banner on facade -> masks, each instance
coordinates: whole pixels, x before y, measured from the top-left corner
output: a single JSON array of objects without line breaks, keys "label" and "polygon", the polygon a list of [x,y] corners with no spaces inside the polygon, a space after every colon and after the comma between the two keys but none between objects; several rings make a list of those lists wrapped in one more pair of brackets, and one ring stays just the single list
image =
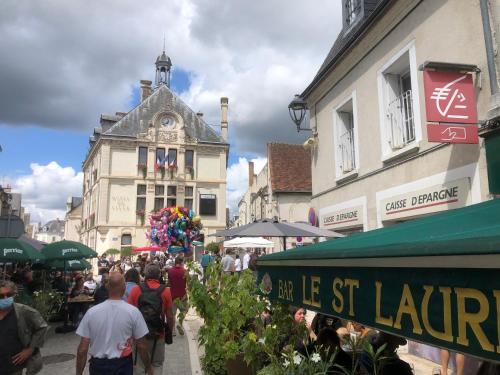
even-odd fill
[{"label": "banner on facade", "polygon": [[344,228],[349,228],[354,227],[363,226],[363,206],[356,206],[332,211],[321,216],[321,227],[331,229]]},{"label": "banner on facade", "polygon": [[259,266],[259,279],[262,291],[272,299],[353,321],[417,341],[487,359],[498,361],[500,350],[500,280],[497,269],[392,268],[364,267],[321,267],[320,260],[317,266]]}]

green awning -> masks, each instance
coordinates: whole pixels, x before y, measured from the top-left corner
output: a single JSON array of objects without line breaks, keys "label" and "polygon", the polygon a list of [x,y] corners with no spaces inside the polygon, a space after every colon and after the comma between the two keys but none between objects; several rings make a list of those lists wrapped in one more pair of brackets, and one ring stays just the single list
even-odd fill
[{"label": "green awning", "polygon": [[493,200],[459,209],[452,210],[436,215],[383,228],[356,234],[346,237],[269,255],[259,258],[259,262],[298,259],[321,259],[383,257],[396,257],[479,254],[500,254],[500,199]]},{"label": "green awning", "polygon": [[368,326],[418,341],[485,359],[500,362],[500,198],[409,222],[283,252],[266,255],[258,259],[259,282],[264,293],[272,299],[362,323]]}]

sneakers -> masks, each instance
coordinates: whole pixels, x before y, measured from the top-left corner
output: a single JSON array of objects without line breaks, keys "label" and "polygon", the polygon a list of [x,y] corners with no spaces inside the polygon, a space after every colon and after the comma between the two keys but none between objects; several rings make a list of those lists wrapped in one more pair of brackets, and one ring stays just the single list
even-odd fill
[{"label": "sneakers", "polygon": [[183,336],[184,334],[184,330],[182,326],[178,325],[177,324],[177,329],[179,332],[179,334]]}]

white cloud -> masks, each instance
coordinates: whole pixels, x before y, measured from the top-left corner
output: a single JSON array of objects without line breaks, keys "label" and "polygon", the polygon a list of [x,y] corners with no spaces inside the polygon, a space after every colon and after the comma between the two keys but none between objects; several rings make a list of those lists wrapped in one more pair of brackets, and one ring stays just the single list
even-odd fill
[{"label": "white cloud", "polygon": [[53,161],[46,165],[42,165],[35,163],[30,164],[31,174],[18,177],[13,182],[13,192],[22,193],[22,204],[31,215],[31,222],[44,222],[58,218],[63,219],[65,214],[65,209],[67,198],[71,196],[82,196],[83,172],[76,173],[74,169],[70,167],[61,167],[57,162]]},{"label": "white cloud", "polygon": [[301,142],[304,135],[296,133],[287,112],[287,105],[295,93],[301,92],[313,78],[341,27],[341,0],[317,0],[313,3],[299,0],[248,1],[244,0],[152,0],[145,2],[130,0],[110,1],[84,0],[65,1],[57,0],[5,0],[0,2],[0,50],[5,52],[0,60],[0,123],[15,125],[33,124],[47,127],[91,130],[98,122],[99,114],[130,109],[131,90],[142,79],[154,78],[154,60],[161,50],[163,33],[166,38],[166,49],[174,65],[190,72],[192,86],[181,95],[193,109],[203,111],[207,120],[213,124],[219,123],[219,96],[228,96],[230,101],[230,138],[233,150],[240,155],[250,153],[263,155],[267,141]]},{"label": "white cloud", "polygon": [[[227,171],[227,204],[230,209],[231,216],[237,213],[237,207],[238,203],[248,188],[248,161],[245,157],[240,157],[237,163],[232,164]],[[267,162],[267,158],[260,157],[249,160],[254,162],[254,170],[255,174],[261,173],[260,172]]]}]

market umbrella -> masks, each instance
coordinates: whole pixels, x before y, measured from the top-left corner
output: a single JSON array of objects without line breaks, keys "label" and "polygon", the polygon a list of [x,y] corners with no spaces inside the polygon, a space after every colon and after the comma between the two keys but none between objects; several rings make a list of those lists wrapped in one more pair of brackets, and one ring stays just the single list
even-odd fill
[{"label": "market umbrella", "polygon": [[33,262],[45,259],[45,256],[28,243],[18,239],[5,237],[0,237],[0,263],[10,263],[31,261]]},{"label": "market umbrella", "polygon": [[98,254],[93,250],[87,246],[81,243],[73,241],[64,240],[62,241],[55,242],[48,245],[42,249],[42,253],[46,258],[48,260],[70,260],[86,258],[90,258],[97,257]]},{"label": "market umbrella", "polygon": [[230,240],[224,241],[224,247],[227,248],[274,248],[274,242],[265,239],[261,237],[238,237]]},{"label": "market umbrella", "polygon": [[52,270],[56,270],[75,271],[89,270],[93,267],[89,262],[84,259],[77,259],[73,260],[57,260],[47,261],[44,266],[48,269]]},{"label": "market umbrella", "polygon": [[242,226],[236,227],[226,230],[216,232],[209,236],[226,237],[256,237],[260,236],[267,237],[283,237],[286,251],[286,237],[326,237],[331,238],[340,237],[344,237],[344,235],[333,231],[322,229],[303,223],[297,223],[279,222],[275,220],[264,219],[262,220],[253,222]]}]

